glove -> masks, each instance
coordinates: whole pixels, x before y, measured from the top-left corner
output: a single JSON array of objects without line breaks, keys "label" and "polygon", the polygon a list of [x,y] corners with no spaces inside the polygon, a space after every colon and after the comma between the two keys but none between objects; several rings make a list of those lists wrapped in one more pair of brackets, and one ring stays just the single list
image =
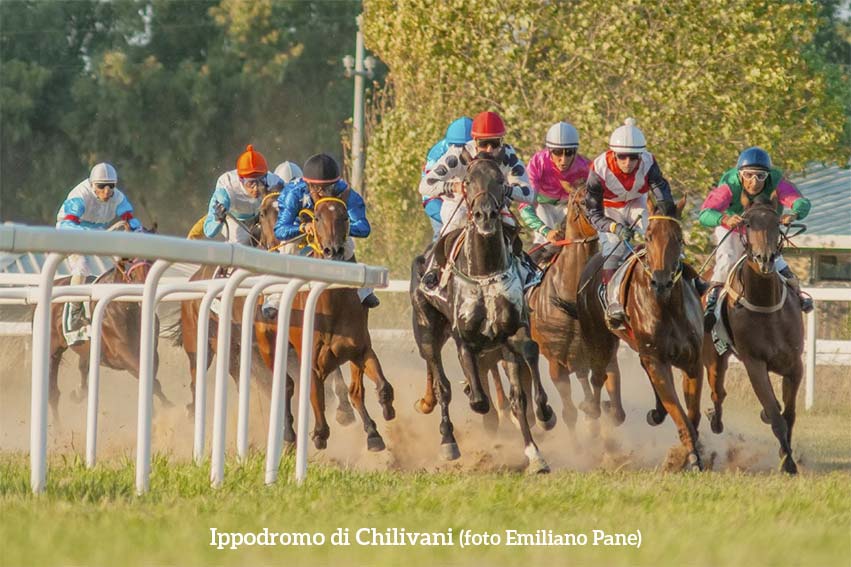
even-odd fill
[{"label": "glove", "polygon": [[797,213],[792,213],[790,214],[786,214],[782,216],[780,220],[780,224],[788,226],[794,222],[798,217]]},{"label": "glove", "polygon": [[622,224],[618,223],[613,223],[613,233],[617,235],[621,240],[631,241],[635,233],[633,229]]},{"label": "glove", "polygon": [[220,223],[225,222],[227,215],[227,210],[222,203],[217,202],[214,207],[214,211],[215,219]]}]

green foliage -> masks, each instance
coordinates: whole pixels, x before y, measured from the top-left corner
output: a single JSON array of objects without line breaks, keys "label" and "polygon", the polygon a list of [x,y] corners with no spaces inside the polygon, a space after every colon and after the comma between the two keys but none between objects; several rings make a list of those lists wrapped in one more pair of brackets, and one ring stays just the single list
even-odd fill
[{"label": "green foliage", "polygon": [[366,0],[366,45],[389,66],[395,103],[371,138],[367,171],[372,207],[382,208],[369,244],[372,257],[384,259],[400,272],[410,263],[407,242],[423,244],[429,239],[428,223],[421,211],[416,187],[424,154],[452,119],[488,109],[500,111],[510,129],[507,139],[527,160],[540,146],[549,124],[564,118],[579,128],[583,154],[592,157],[605,149],[609,133],[628,116],[635,116],[676,195],[686,193],[694,204],[747,145],[762,145],[786,170],[801,170],[808,161],[847,161],[849,149],[841,143],[846,110],[836,84],[848,85],[847,79],[830,75],[837,67],[818,52],[802,55],[821,25],[815,3],[732,0],[657,2],[588,0],[531,3],[523,0],[446,2],[435,3],[424,0]]}]

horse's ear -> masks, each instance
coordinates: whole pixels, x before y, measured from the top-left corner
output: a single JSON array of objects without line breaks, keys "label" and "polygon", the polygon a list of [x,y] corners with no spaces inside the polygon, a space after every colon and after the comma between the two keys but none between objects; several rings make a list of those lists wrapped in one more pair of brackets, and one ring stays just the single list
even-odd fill
[{"label": "horse's ear", "polygon": [[649,216],[655,216],[657,213],[657,208],[653,200],[648,200],[648,212]]},{"label": "horse's ear", "polygon": [[777,193],[776,192],[772,194],[772,195],[769,202],[772,207],[774,210],[778,210],[779,206],[779,198]]},{"label": "horse's ear", "polygon": [[681,218],[682,214],[683,211],[686,204],[686,198],[684,194],[676,204],[676,218]]}]

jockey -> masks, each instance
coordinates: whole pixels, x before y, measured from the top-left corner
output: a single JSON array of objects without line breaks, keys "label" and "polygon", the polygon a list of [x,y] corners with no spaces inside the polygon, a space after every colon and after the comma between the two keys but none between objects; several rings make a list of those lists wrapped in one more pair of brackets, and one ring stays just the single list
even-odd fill
[{"label": "jockey", "polygon": [[[422,175],[423,178],[434,168],[440,158],[452,147],[462,147],[472,139],[471,133],[472,119],[465,117],[461,117],[452,122],[447,128],[445,137],[432,146],[428,152]],[[423,207],[431,223],[434,234],[434,239],[437,239],[443,226],[440,214],[443,199],[439,197],[423,197]]]},{"label": "jockey", "polygon": [[[451,146],[428,173],[422,178],[419,189],[424,198],[440,197],[444,200],[441,209],[441,220],[444,226],[443,232],[447,233],[463,227],[467,216],[467,211],[463,196],[463,182],[468,164],[478,155],[485,154],[497,159],[506,182],[505,192],[508,199],[532,204],[535,198],[534,190],[530,187],[525,165],[510,145],[502,143],[506,128],[499,114],[487,111],[479,113],[473,121],[471,128],[472,140],[463,146]],[[423,276],[422,282],[427,289],[434,290],[439,282],[440,266],[435,266],[433,255],[432,264]],[[520,263],[526,270],[526,285],[532,283],[529,278],[538,272],[524,253]],[[516,224],[506,205],[502,212],[503,223],[516,232]]]},{"label": "jockey", "polygon": [[296,163],[288,161],[284,161],[275,168],[274,172],[282,181],[284,185],[288,184],[295,179],[300,178],[303,176],[302,170]]},{"label": "jockey", "polygon": [[[662,214],[670,214],[675,209],[668,181],[663,176],[660,168],[652,154],[646,151],[645,137],[633,118],[629,118],[609,136],[609,150],[594,159],[587,181],[586,207],[590,222],[597,228],[605,261],[602,267],[602,284],[604,290],[629,253],[626,245],[615,251],[622,241],[630,241],[636,229],[643,234],[646,227],[647,193],[651,191]],[[625,317],[623,306],[617,300],[609,300],[606,310],[607,322],[614,328],[622,328]]]},{"label": "jockey", "polygon": [[[57,213],[56,229],[95,230],[105,230],[118,219],[125,221],[132,231],[139,232],[143,230],[141,223],[135,218],[132,205],[121,190],[116,188],[118,177],[116,169],[110,163],[99,163],[92,168],[88,179],[82,181],[70,192]],[[81,285],[92,272],[84,254],[72,254],[67,257],[71,272],[70,285]],[[83,302],[70,304],[68,331],[78,330],[86,324],[84,305]]]},{"label": "jockey", "polygon": [[[743,211],[759,195],[770,197],[776,193],[780,205],[787,207],[792,212],[781,217],[781,223],[787,225],[796,220],[805,219],[812,205],[791,182],[784,178],[781,170],[773,166],[769,154],[760,147],[751,147],[744,150],[739,156],[736,167],[725,172],[715,188],[711,190],[702,205],[699,220],[702,225],[714,229],[714,237],[718,245],[715,255],[715,265],[712,278],[712,287],[708,295],[705,316],[706,327],[711,329],[715,322],[714,310],[720,287],[724,285],[731,268],[745,252],[741,239],[733,235],[727,236],[731,231],[742,232]],[[781,255],[776,258],[777,270],[797,292],[800,297],[802,311],[806,313],[813,309],[812,299],[801,293],[799,281]]]},{"label": "jockey", "polygon": [[560,229],[565,217],[565,207],[572,191],[585,185],[591,161],[578,153],[579,141],[578,133],[574,126],[565,122],[559,122],[550,127],[546,136],[544,149],[534,154],[529,163],[528,172],[531,186],[535,190],[537,203],[533,206],[525,203],[519,205],[520,218],[524,225],[534,231],[534,243],[555,242],[561,238]]},{"label": "jockey", "polygon": [[266,160],[262,154],[254,149],[252,145],[248,145],[245,152],[238,157],[236,169],[223,173],[218,179],[208,209],[208,213],[203,225],[204,235],[208,238],[213,238],[221,232],[223,223],[227,225],[227,241],[251,246],[251,235],[245,227],[254,223],[259,211],[263,196],[268,192],[277,191],[283,186],[283,182],[279,176],[269,171]]},{"label": "jockey", "polygon": [[[333,196],[340,196],[349,186],[341,178],[339,167],[334,159],[326,154],[318,154],[311,157],[305,162],[302,179],[295,179],[287,185],[278,198],[279,215],[275,227],[275,237],[284,242],[292,240],[303,234],[310,234],[313,229],[312,224],[303,222],[299,214],[302,209],[313,210],[314,203],[311,191]],[[370,234],[371,228],[366,216],[366,208],[362,197],[353,189],[349,189],[347,205],[350,226],[348,238],[345,243],[344,261],[355,262],[355,244],[353,238],[365,238]],[[370,309],[379,306],[379,300],[369,288],[361,288],[357,292],[363,304]]]}]

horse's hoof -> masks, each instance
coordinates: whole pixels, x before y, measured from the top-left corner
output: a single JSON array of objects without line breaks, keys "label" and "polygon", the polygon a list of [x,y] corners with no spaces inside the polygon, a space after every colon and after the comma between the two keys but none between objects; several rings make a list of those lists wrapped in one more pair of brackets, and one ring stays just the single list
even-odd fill
[{"label": "horse's hoof", "polygon": [[461,456],[457,443],[446,443],[441,445],[441,450],[442,458],[447,461],[451,461],[456,460]]},{"label": "horse's hoof", "polygon": [[387,405],[383,406],[383,414],[385,421],[390,421],[395,419],[396,415],[395,408],[391,405]]},{"label": "horse's hoof", "polygon": [[76,389],[71,391],[69,395],[72,401],[78,404],[87,399],[87,390],[82,390]]},{"label": "horse's hoof", "polygon": [[542,420],[538,419],[538,423],[541,428],[546,431],[552,430],[555,427],[557,420],[556,416],[552,409],[548,407],[549,413],[549,419]]},{"label": "horse's hoof", "polygon": [[470,401],[470,406],[473,411],[480,414],[487,414],[490,409],[490,403],[487,397],[482,397],[484,398],[474,401]]},{"label": "horse's hoof", "polygon": [[619,426],[625,422],[625,413],[622,407],[617,406],[610,401],[604,401],[602,404],[602,409],[606,414],[615,426]]},{"label": "horse's hoof", "polygon": [[665,416],[666,415],[654,408],[648,411],[647,416],[647,423],[652,426],[658,426],[665,420]]},{"label": "horse's hoof", "polygon": [[424,399],[419,399],[414,403],[414,407],[416,412],[422,414],[430,414],[434,409],[434,405],[430,405],[426,403]]},{"label": "horse's hoof", "polygon": [[386,446],[381,436],[376,434],[375,436],[371,436],[367,438],[367,446],[369,451],[374,452],[379,452],[385,450]]},{"label": "horse's hoof", "polygon": [[547,474],[551,472],[550,468],[544,459],[540,457],[530,460],[527,470],[527,474]]},{"label": "horse's hoof", "polygon": [[294,442],[285,442],[283,446],[283,454],[286,455],[291,455],[295,453],[296,445]]},{"label": "horse's hoof", "polygon": [[338,408],[336,411],[335,418],[338,424],[343,426],[347,426],[355,422],[355,417],[353,412],[351,408],[345,409]]},{"label": "horse's hoof", "polygon": [[713,407],[706,410],[705,414],[710,423],[710,426],[713,433],[718,434],[723,433],[724,429],[724,426],[720,416]]},{"label": "horse's hoof", "polygon": [[599,418],[601,414],[600,406],[588,401],[584,401],[580,403],[579,408],[582,411],[589,417],[593,419]]},{"label": "horse's hoof", "polygon": [[194,404],[187,404],[185,407],[185,411],[186,417],[190,419],[194,418],[195,409]]},{"label": "horse's hoof", "polygon": [[327,448],[327,439],[319,437],[314,437],[314,444],[316,449],[319,450],[323,450]]},{"label": "horse's hoof", "polygon": [[771,424],[771,421],[767,414],[765,410],[763,408],[760,413],[760,417],[764,424]]},{"label": "horse's hoof", "polygon": [[797,475],[798,473],[797,465],[796,464],[790,455],[787,454],[782,457],[780,464],[780,470],[785,473],[791,475]]},{"label": "horse's hoof", "polygon": [[703,471],[703,465],[698,455],[695,451],[689,454],[688,459],[686,466],[687,470],[697,472]]}]

